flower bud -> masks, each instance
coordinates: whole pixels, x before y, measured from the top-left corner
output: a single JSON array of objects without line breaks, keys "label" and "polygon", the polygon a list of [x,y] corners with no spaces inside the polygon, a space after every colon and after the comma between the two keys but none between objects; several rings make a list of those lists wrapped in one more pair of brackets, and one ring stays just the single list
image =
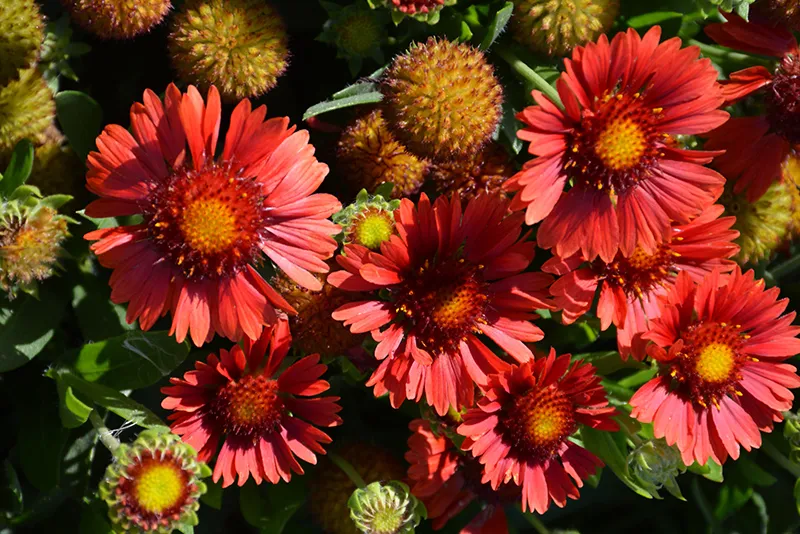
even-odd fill
[{"label": "flower bud", "polygon": [[392,480],[388,482],[374,482],[355,490],[348,501],[351,517],[358,529],[362,532],[370,534],[399,534],[412,533],[426,515],[425,507],[416,497],[411,494],[409,487],[401,482]]},{"label": "flower bud", "polygon": [[660,498],[658,491],[663,487],[676,498],[683,499],[676,477],[685,472],[686,467],[682,460],[680,453],[676,448],[668,446],[664,440],[654,439],[643,444],[632,451],[628,457],[628,464],[633,476],[643,488],[656,498]]}]

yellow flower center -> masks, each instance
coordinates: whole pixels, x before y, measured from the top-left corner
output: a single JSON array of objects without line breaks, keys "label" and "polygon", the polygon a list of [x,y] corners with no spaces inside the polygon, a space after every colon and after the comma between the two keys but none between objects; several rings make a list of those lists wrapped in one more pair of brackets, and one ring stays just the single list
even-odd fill
[{"label": "yellow flower center", "polygon": [[234,241],[237,235],[236,217],[232,210],[219,199],[197,199],[188,205],[180,222],[180,226],[187,242],[192,248],[203,253],[210,254],[216,253],[226,250]]},{"label": "yellow flower center", "polygon": [[387,533],[395,533],[402,526],[403,520],[403,514],[392,508],[383,508],[376,511],[374,518],[372,522],[373,532],[380,534]]},{"label": "yellow flower center", "polygon": [[392,234],[394,229],[394,221],[391,213],[375,209],[370,209],[355,223],[354,234],[354,242],[372,250],[378,250],[381,243],[388,241]]},{"label": "yellow flower center", "polygon": [[516,399],[504,422],[506,438],[521,450],[539,460],[545,460],[553,456],[560,446],[575,430],[574,408],[570,399],[562,392],[553,386],[545,389],[535,389]]},{"label": "yellow flower center", "polygon": [[473,278],[467,278],[463,284],[445,287],[438,290],[435,297],[432,313],[433,322],[441,328],[452,329],[461,327],[468,323],[474,322],[474,317],[483,312],[484,305],[486,298],[478,282]]},{"label": "yellow flower center", "polygon": [[144,465],[135,482],[134,495],[140,508],[147,512],[154,513],[160,513],[177,505],[184,496],[184,492],[187,481],[183,472],[171,463],[162,463],[154,460]]},{"label": "yellow flower center", "polygon": [[695,370],[699,377],[705,381],[711,383],[719,383],[728,380],[734,370],[736,362],[736,354],[727,344],[719,343],[711,343],[702,349],[697,356]]},{"label": "yellow flower center", "polygon": [[647,149],[648,143],[646,134],[637,123],[628,118],[618,118],[609,123],[603,131],[599,134],[594,146],[596,154],[608,168],[615,170],[621,170],[633,168],[638,164]]}]

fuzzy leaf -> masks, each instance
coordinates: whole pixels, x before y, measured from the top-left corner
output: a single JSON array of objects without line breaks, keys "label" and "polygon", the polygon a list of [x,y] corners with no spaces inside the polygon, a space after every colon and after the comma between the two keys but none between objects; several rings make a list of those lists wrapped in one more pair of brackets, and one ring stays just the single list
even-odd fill
[{"label": "fuzzy leaf", "polygon": [[29,176],[33,167],[34,151],[32,143],[28,139],[23,139],[17,143],[14,149],[8,166],[2,175],[0,182],[0,197],[9,197],[14,190],[25,183]]},{"label": "fuzzy leaf", "polygon": [[497,11],[487,29],[487,33],[480,44],[480,48],[484,50],[489,49],[505,29],[512,16],[514,7],[513,2],[506,2],[502,8]]},{"label": "fuzzy leaf", "polygon": [[377,90],[372,92],[357,94],[343,98],[324,102],[314,105],[307,109],[303,116],[303,120],[308,120],[309,118],[336,110],[354,106],[379,103],[383,99],[383,95]]}]

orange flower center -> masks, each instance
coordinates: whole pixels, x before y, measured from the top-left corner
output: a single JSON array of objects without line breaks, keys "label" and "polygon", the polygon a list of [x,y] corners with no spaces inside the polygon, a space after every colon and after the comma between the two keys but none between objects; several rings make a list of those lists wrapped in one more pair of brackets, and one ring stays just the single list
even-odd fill
[{"label": "orange flower center", "polygon": [[662,115],[662,109],[645,107],[640,93],[631,94],[621,92],[606,95],[600,100],[594,113],[585,115],[572,133],[564,159],[564,167],[578,186],[605,190],[612,194],[618,194],[647,176],[648,172],[662,155],[660,149],[666,136],[657,131],[656,122]]},{"label": "orange flower center", "polygon": [[574,407],[570,399],[554,385],[543,389],[534,389],[514,401],[503,423],[505,429],[504,434],[508,441],[521,452],[541,461],[551,458],[566,439],[575,432],[577,427],[574,415]]},{"label": "orange flower center", "polygon": [[260,185],[252,179],[233,175],[223,166],[211,165],[200,171],[184,168],[177,171],[153,189],[143,210],[149,236],[155,241],[164,255],[188,278],[196,280],[229,276],[238,272],[261,257],[259,245],[264,238],[265,227],[269,224],[268,210],[263,204],[263,196]]},{"label": "orange flower center", "polygon": [[592,263],[593,269],[608,283],[622,288],[628,296],[641,296],[655,287],[666,282],[672,274],[674,259],[677,255],[666,244],[662,244],[654,253],[648,254],[638,246],[630,257],[625,257],[619,252],[613,262],[607,264],[598,259]]},{"label": "orange flower center", "polygon": [[671,362],[671,376],[676,380],[678,385],[694,402],[703,407],[709,404],[718,404],[720,397],[731,394],[740,394],[737,388],[738,381],[741,377],[739,373],[740,366],[748,357],[741,352],[742,344],[749,336],[741,332],[741,325],[731,325],[724,323],[709,322],[695,324],[680,334],[684,344],[677,358]]},{"label": "orange flower center", "polygon": [[277,381],[261,376],[246,375],[237,381],[230,382],[219,390],[209,405],[211,414],[222,428],[224,432],[250,437],[266,433],[270,433],[278,430],[283,416],[286,411],[282,400],[279,395],[279,390]]},{"label": "orange flower center", "polygon": [[192,474],[184,469],[180,458],[173,457],[171,453],[162,451],[154,454],[146,450],[136,461],[127,467],[125,475],[120,477],[117,488],[117,498],[122,506],[124,517],[131,521],[145,531],[155,530],[163,524],[180,516],[184,508],[192,499],[192,495],[197,489],[191,482]]},{"label": "orange flower center", "polygon": [[390,289],[395,301],[396,311],[408,324],[409,331],[426,350],[435,353],[456,350],[461,340],[469,333],[476,330],[478,324],[485,321],[484,316],[489,298],[487,290],[488,286],[483,280],[480,266],[473,266],[462,260],[449,260],[433,265],[427,262],[407,276],[404,283]]},{"label": "orange flower center", "polygon": [[775,74],[767,95],[767,116],[773,130],[792,144],[800,144],[800,50],[795,50],[785,56]]}]

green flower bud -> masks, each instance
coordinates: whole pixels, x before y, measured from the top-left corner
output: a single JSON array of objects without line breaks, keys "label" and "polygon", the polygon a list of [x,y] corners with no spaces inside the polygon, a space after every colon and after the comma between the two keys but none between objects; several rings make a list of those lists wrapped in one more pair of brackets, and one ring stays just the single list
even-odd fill
[{"label": "green flower bud", "polygon": [[398,534],[413,533],[421,520],[427,517],[424,505],[412,495],[408,486],[398,481],[390,481],[385,483],[374,482],[353,492],[348,502],[351,517],[359,531],[370,534]]},{"label": "green flower bud", "polygon": [[380,250],[380,244],[388,240],[395,231],[395,221],[393,211],[401,205],[399,200],[386,201],[381,195],[369,195],[366,189],[362,189],[357,196],[355,201],[333,216],[333,222],[340,225],[343,229],[345,244],[352,243],[361,245],[371,250]]},{"label": "green flower bud", "polygon": [[659,498],[658,490],[666,488],[668,492],[677,498],[685,501],[675,478],[685,472],[686,468],[679,452],[676,448],[667,445],[665,441],[660,439],[656,439],[647,442],[632,451],[628,457],[628,464],[632,474],[639,484],[653,496]]}]

